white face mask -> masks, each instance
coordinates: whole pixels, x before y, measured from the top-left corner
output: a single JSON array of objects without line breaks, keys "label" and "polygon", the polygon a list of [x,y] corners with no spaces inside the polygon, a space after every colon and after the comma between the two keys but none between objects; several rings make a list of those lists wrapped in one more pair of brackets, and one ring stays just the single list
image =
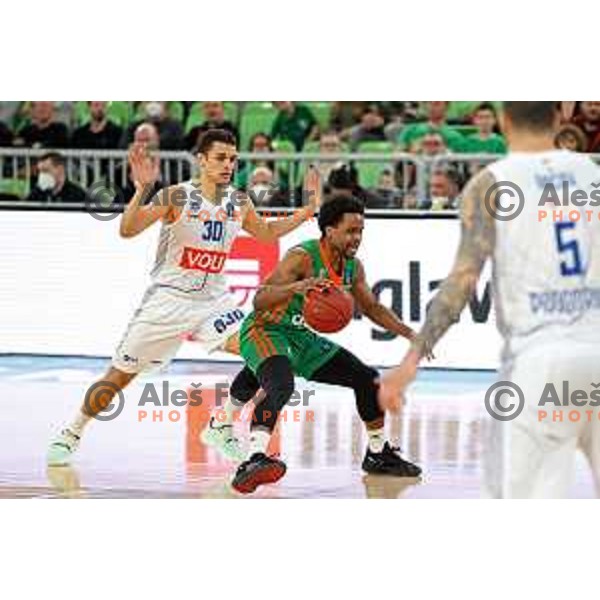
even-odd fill
[{"label": "white face mask", "polygon": [[56,181],[55,177],[51,174],[47,172],[39,172],[37,180],[37,186],[40,190],[45,191],[52,190],[56,185]]},{"label": "white face mask", "polygon": [[158,119],[162,117],[163,113],[163,105],[159,102],[149,102],[146,106],[146,112],[147,116],[151,119]]}]

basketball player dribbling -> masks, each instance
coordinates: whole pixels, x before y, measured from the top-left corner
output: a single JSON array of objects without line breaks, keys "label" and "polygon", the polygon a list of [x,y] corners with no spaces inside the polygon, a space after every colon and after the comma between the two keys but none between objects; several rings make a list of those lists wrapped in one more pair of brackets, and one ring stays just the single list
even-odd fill
[{"label": "basketball player dribbling", "polygon": [[[400,366],[385,374],[380,390],[380,405],[393,410],[400,409],[407,386],[415,378],[419,362],[459,318],[489,257],[493,267],[494,300],[499,330],[504,340],[500,380],[517,384],[523,393],[523,411],[511,420],[489,419],[483,443],[483,494],[492,498],[551,498],[567,496],[574,472],[575,452],[579,445],[589,460],[596,487],[600,491],[600,415],[595,402],[588,402],[597,387],[600,359],[600,218],[599,199],[600,170],[588,156],[554,148],[554,138],[560,123],[560,102],[505,102],[503,125],[511,153],[478,173],[468,184],[463,194],[461,239],[454,267],[432,301],[424,325]],[[549,183],[561,194],[566,182],[571,194],[578,189],[579,203],[539,206]],[[506,200],[499,190],[508,185],[521,189],[522,213],[506,220]],[[578,392],[578,402],[541,405],[541,399],[550,397],[548,390],[555,389],[561,396],[566,382],[571,393]],[[562,407],[562,417],[542,418],[541,407],[548,413]],[[539,209],[563,211],[555,216],[541,219]],[[504,397],[499,399],[500,416],[511,408]],[[581,190],[589,200],[581,203]]]},{"label": "basketball player dribbling", "polygon": [[[404,477],[417,477],[422,472],[418,466],[404,459],[397,449],[384,438],[384,415],[377,402],[378,372],[361,361],[349,351],[307,328],[303,319],[305,296],[309,291],[324,285],[340,286],[351,294],[365,316],[386,330],[402,337],[412,339],[415,333],[398,318],[394,312],[379,302],[367,284],[363,265],[356,256],[362,237],[364,225],[364,207],[362,202],[354,198],[341,197],[330,199],[322,205],[318,220],[322,238],[307,241],[291,249],[257,292],[254,301],[254,310],[245,320],[240,333],[241,353],[247,365],[233,381],[230,391],[238,406],[251,400],[262,386],[265,398],[257,405],[252,421],[249,448],[245,461],[240,464],[232,482],[233,488],[242,493],[252,493],[258,486],[276,482],[285,474],[286,466],[282,460],[267,455],[267,447],[281,411],[294,393],[294,375],[302,376],[307,380],[350,388],[354,393],[357,409],[368,435],[368,445],[362,465],[364,472]],[[231,427],[231,416],[229,421],[219,427]]]},{"label": "basketball player dribbling", "polygon": [[[241,228],[264,243],[272,242],[292,231],[313,215],[319,204],[320,187],[318,172],[312,168],[307,171],[304,191],[309,203],[290,217],[267,222],[258,215],[250,199],[230,187],[237,157],[236,141],[232,133],[214,128],[206,132],[199,140],[198,153],[200,176],[198,181],[189,181],[162,190],[148,202],[147,193],[158,178],[159,168],[158,156],[150,154],[146,145],[136,144],[131,148],[129,159],[136,190],[122,217],[119,233],[126,238],[136,236],[160,220],[161,230],[155,264],[151,274],[152,281],[114,354],[110,368],[100,380],[90,387],[83,405],[74,418],[50,444],[46,461],[52,466],[67,465],[78,447],[85,427],[93,417],[110,405],[112,399],[143,371],[167,365],[182,344],[183,337],[190,334],[209,351],[218,349],[239,354],[238,332],[244,317],[227,288],[223,271],[227,257],[234,240]],[[228,429],[223,429],[214,435],[229,436]],[[222,446],[228,447],[227,440],[221,440]]]}]

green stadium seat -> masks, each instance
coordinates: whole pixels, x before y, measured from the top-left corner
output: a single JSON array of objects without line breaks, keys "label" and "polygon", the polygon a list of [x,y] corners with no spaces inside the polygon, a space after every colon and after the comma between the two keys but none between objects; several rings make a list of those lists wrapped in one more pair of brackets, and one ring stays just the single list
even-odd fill
[{"label": "green stadium seat", "polygon": [[[320,153],[320,145],[319,141],[307,141],[303,147],[302,152],[306,154],[313,154]],[[306,171],[307,166],[306,162],[302,161],[299,165],[296,180],[296,185],[302,185]],[[340,153],[349,153],[350,149],[347,143],[343,142],[341,144]]]},{"label": "green stadium seat", "polygon": [[[185,133],[187,134],[194,127],[201,125],[204,121],[204,117],[202,105],[204,101],[197,101],[192,104],[185,126]],[[224,113],[225,119],[231,122],[235,125],[237,125],[239,113],[237,102],[224,102]]]},{"label": "green stadium seat", "polygon": [[[109,101],[107,109],[107,115],[110,120],[120,127],[127,127],[131,121],[132,115],[132,107],[130,102],[122,101]],[[77,101],[75,107],[75,122],[80,126],[84,125],[90,121],[90,116],[88,102],[86,101]]]},{"label": "green stadium seat", "polygon": [[[464,120],[468,120],[473,114],[479,105],[483,103],[483,101],[451,101],[448,108],[447,117],[448,121]],[[501,110],[501,102],[497,101],[489,102],[495,107],[497,112]]]},{"label": "green stadium seat", "polygon": [[29,182],[24,179],[18,179],[0,178],[0,196],[11,196],[20,199],[24,199],[29,193]]},{"label": "green stadium seat", "polygon": [[248,102],[244,107],[241,115],[240,124],[240,148],[245,151],[248,149],[251,138],[257,133],[262,132],[271,135],[272,127],[278,112],[273,106],[271,102]]},{"label": "green stadium seat", "polygon": [[300,102],[310,109],[317,121],[321,131],[326,131],[330,128],[330,124],[332,108],[330,102]]},{"label": "green stadium seat", "polygon": [[[183,123],[184,117],[184,106],[182,102],[176,101],[168,101],[167,104],[167,110],[169,114],[170,118]],[[143,103],[139,103],[136,109],[134,117],[135,121],[141,121],[145,119],[145,115],[143,111]]]},{"label": "green stadium seat", "polygon": [[[286,189],[289,188],[290,181],[294,183],[296,180],[295,172],[297,163],[295,161],[277,160],[275,164],[278,179],[280,186]],[[291,141],[282,139],[273,140],[272,145],[274,152],[295,154],[296,150],[294,145]]]},{"label": "green stadium seat", "polygon": [[[381,174],[384,169],[393,169],[393,162],[380,161],[358,161],[355,163],[358,172],[359,184],[365,188],[376,188]],[[367,141],[359,144],[358,149],[358,153],[379,154],[391,154],[394,150],[394,146],[391,142],[383,141]]]}]

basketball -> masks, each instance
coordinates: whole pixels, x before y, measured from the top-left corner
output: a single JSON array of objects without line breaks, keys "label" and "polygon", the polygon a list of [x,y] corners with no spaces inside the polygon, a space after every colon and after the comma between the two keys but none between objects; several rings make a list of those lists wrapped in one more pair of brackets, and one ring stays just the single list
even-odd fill
[{"label": "basketball", "polygon": [[319,332],[324,333],[335,333],[340,331],[348,325],[352,319],[354,303],[352,297],[340,287],[331,286],[320,290],[315,290],[308,293],[304,306],[304,319],[309,326]]}]

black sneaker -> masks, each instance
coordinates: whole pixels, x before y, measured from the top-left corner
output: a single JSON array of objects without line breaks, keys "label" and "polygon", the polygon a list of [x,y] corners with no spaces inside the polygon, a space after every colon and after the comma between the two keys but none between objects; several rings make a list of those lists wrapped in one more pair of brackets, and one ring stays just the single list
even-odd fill
[{"label": "black sneaker", "polygon": [[362,464],[362,469],[369,474],[373,474],[392,475],[400,477],[419,477],[422,471],[420,467],[404,459],[400,455],[400,449],[392,446],[386,441],[382,451],[378,453],[373,452],[368,448]]},{"label": "black sneaker", "polygon": [[287,468],[284,462],[280,460],[266,455],[262,453],[255,453],[247,460],[239,466],[232,481],[232,487],[241,494],[248,494],[254,492],[258,486],[262,485],[275,483],[285,475]]}]

